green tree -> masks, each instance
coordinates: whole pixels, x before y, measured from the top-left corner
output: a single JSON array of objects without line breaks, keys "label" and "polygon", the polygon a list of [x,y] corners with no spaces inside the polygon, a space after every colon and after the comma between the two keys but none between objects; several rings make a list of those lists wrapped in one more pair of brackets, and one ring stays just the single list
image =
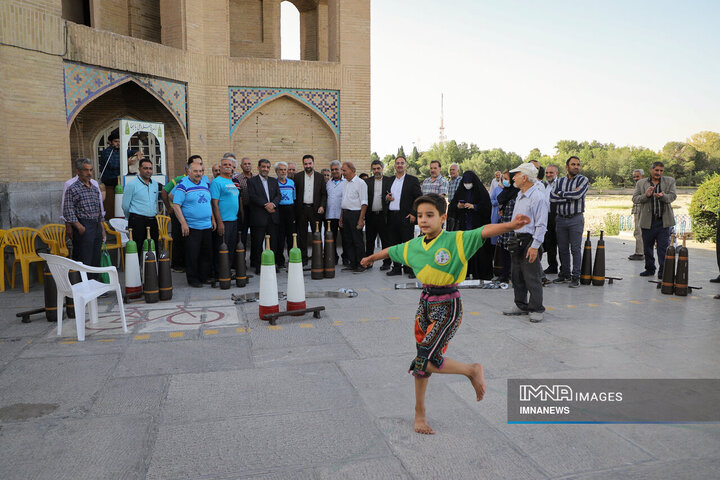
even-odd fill
[{"label": "green tree", "polygon": [[596,178],[595,182],[592,185],[593,189],[595,189],[598,193],[602,193],[611,189],[612,189],[613,185],[610,177],[604,176]]},{"label": "green tree", "polygon": [[718,209],[720,206],[720,175],[716,174],[701,185],[693,196],[689,211],[692,221],[692,227],[694,236],[701,242],[715,239],[715,232],[718,216]]}]

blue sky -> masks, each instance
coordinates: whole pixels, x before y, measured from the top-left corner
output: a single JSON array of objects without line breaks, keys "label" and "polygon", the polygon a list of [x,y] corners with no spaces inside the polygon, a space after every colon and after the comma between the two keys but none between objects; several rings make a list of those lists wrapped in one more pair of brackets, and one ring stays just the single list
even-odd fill
[{"label": "blue sky", "polygon": [[524,156],[534,147],[553,155],[555,142],[562,139],[591,140],[659,149],[668,140],[682,140],[701,130],[720,130],[720,28],[720,2],[618,1],[550,1],[376,0],[371,3],[372,23],[372,150],[382,155],[395,152],[400,144],[409,152],[414,144],[424,150],[438,139],[440,92],[444,92],[446,136],[450,139],[476,143],[482,148],[500,147]]}]

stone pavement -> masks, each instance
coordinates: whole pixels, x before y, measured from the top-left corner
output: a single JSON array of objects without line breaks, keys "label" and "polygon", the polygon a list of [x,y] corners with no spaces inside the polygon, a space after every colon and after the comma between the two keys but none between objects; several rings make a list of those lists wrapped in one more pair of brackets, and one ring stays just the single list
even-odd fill
[{"label": "stone pavement", "polygon": [[414,356],[413,319],[419,292],[393,290],[394,278],[375,270],[361,274],[339,273],[334,280],[306,281],[308,291],[354,287],[360,295],[353,299],[309,299],[308,305],[327,305],[321,317],[283,317],[274,328],[257,318],[257,304],[233,305],[230,293],[256,291],[258,279],[242,290],[186,289],[183,275],[175,275],[175,297],[170,303],[126,305],[130,332],[123,335],[111,300],[102,299],[100,323],[88,326],[86,342],[76,342],[73,320],[64,321],[62,338],[56,335],[56,326],[37,315],[31,324],[21,324],[14,313],[42,305],[42,287],[35,285],[27,296],[17,289],[0,293],[0,479],[39,478],[68,479],[326,478],[577,479],[716,479],[720,470],[720,424],[620,425],[507,425],[506,378],[718,378],[720,374],[720,301],[711,299],[720,289],[706,281],[717,274],[713,251],[691,250],[690,284],[704,287],[685,298],[664,296],[638,274],[644,263],[624,260],[633,251],[630,242],[608,238],[608,272],[625,278],[611,286],[568,289],[566,285],[545,287],[546,320],[532,325],[523,317],[503,317],[499,312],[511,304],[512,290],[464,290],[464,320],[448,351],[448,357],[483,362],[489,387],[484,401],[477,403],[469,381],[455,376],[433,375],[428,391],[428,414],[434,437],[413,433],[414,384],[406,369]]}]

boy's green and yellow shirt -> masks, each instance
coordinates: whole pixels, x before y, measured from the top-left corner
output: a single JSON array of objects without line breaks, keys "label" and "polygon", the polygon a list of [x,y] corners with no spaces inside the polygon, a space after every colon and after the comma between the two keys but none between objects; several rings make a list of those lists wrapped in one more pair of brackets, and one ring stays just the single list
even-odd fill
[{"label": "boy's green and yellow shirt", "polygon": [[404,264],[412,268],[418,280],[423,284],[436,285],[450,285],[459,283],[465,280],[468,261],[484,243],[481,233],[482,227],[473,230],[448,232],[444,230],[435,238],[428,243],[424,242],[424,236],[418,237],[404,243],[389,248],[389,255],[393,261]]}]

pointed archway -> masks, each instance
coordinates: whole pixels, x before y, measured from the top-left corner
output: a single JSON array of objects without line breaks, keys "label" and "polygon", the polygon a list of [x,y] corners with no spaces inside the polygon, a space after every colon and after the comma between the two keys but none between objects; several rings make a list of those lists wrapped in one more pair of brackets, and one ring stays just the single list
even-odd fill
[{"label": "pointed archway", "polygon": [[339,145],[337,135],[325,119],[292,96],[282,95],[257,107],[244,117],[234,130],[231,138],[233,150],[251,158],[268,158],[271,162],[282,161],[292,161],[299,163],[303,155],[309,153],[315,156],[315,165],[318,170],[329,165],[332,160],[339,159]]},{"label": "pointed archway", "polygon": [[165,123],[166,132],[165,138],[168,175],[175,175],[182,172],[188,149],[187,140],[184,129],[165,105],[143,87],[131,80],[117,86],[94,99],[82,108],[75,116],[70,126],[69,132],[71,151],[71,159],[80,158],[90,158],[95,160],[97,168],[97,146],[95,142],[111,123],[120,118],[134,118],[140,120]]}]

